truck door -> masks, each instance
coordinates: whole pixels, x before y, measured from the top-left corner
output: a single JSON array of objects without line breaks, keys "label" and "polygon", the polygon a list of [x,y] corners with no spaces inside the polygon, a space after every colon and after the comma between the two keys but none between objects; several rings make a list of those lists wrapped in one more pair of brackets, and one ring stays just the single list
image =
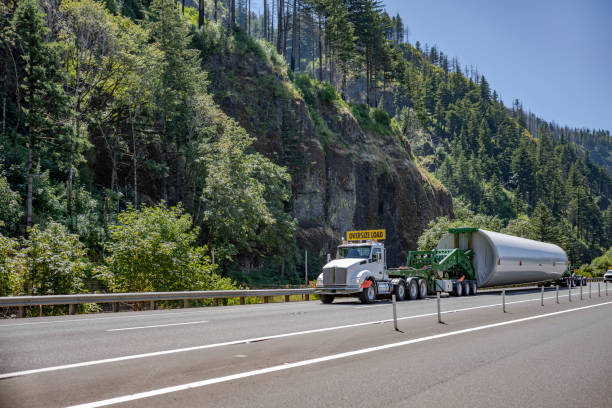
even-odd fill
[{"label": "truck door", "polygon": [[[374,247],[372,253],[372,262],[371,272],[373,273],[377,280],[381,280],[385,277],[383,275],[384,269],[384,261],[382,253],[382,249],[379,247]],[[382,260],[378,263],[378,259]]]}]

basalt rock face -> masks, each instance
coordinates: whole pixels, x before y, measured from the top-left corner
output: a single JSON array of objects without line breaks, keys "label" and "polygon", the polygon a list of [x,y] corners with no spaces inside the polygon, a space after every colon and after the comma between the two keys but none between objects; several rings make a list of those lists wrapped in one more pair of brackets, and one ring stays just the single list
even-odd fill
[{"label": "basalt rock face", "polygon": [[292,178],[292,212],[298,223],[297,241],[313,254],[320,255],[333,251],[347,231],[355,229],[385,228],[388,234],[386,242],[389,266],[396,266],[405,262],[408,250],[416,249],[416,241],[428,222],[437,216],[452,215],[452,202],[450,193],[432,178],[419,169],[413,161],[409,144],[398,135],[381,135],[374,132],[365,132],[344,104],[337,101],[306,104],[283,70],[258,56],[247,54],[208,58],[206,65],[215,99],[225,113],[234,118],[256,138],[255,149],[290,170]]}]

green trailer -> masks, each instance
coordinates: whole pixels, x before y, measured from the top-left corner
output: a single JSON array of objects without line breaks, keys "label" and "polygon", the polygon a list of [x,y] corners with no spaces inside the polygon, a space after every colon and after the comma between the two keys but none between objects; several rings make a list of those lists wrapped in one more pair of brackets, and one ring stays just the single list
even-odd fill
[{"label": "green trailer", "polygon": [[464,250],[458,248],[450,249],[435,249],[428,251],[409,251],[406,266],[388,269],[389,278],[405,279],[409,296],[411,287],[410,283],[414,280],[418,282],[424,280],[426,283],[428,292],[433,293],[437,291],[448,292],[456,296],[476,294],[477,290],[475,271],[472,263],[474,254],[471,248],[472,233],[477,232],[477,228],[464,227],[449,229],[449,233],[454,234],[457,248],[462,233],[466,235],[468,243],[468,249]]}]

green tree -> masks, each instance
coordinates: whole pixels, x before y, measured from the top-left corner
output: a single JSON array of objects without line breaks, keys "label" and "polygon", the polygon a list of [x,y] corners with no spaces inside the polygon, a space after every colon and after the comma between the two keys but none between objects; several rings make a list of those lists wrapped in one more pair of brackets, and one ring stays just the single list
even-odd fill
[{"label": "green tree", "polygon": [[190,117],[197,114],[193,108],[198,106],[195,102],[200,95],[206,93],[206,74],[201,68],[197,50],[189,48],[191,37],[188,24],[184,21],[172,0],[154,0],[151,5],[150,21],[148,25],[153,39],[161,52],[159,82],[154,91],[155,106],[152,117],[156,118],[158,131],[162,139],[161,152],[162,163],[166,168],[162,177],[162,195],[164,200],[168,200],[168,180],[173,166],[174,203],[180,203],[183,198],[183,187],[185,146],[189,144],[189,136],[193,134],[189,131]]},{"label": "green tree", "polygon": [[50,222],[44,230],[37,225],[29,229],[29,238],[25,241],[23,250],[26,266],[26,273],[25,277],[26,293],[34,295],[45,295],[79,293],[83,290],[83,282],[89,265],[85,256],[86,252],[77,235],[69,233],[65,226],[55,222]]},{"label": "green tree", "polygon": [[539,201],[536,206],[530,219],[530,228],[532,232],[531,234],[536,240],[544,242],[556,242],[558,237],[558,233],[553,215],[549,208],[541,201]]},{"label": "green tree", "polygon": [[0,176],[0,231],[12,231],[14,232],[19,221],[23,217],[23,212],[21,208],[21,198],[19,194],[11,189],[6,177]]},{"label": "green tree", "polygon": [[15,239],[10,238],[5,236],[0,233],[0,296],[18,295],[22,293],[25,273],[26,269],[24,253],[20,251],[19,242]]},{"label": "green tree", "polygon": [[273,256],[285,254],[291,251],[295,225],[286,208],[289,198],[289,177],[285,170],[256,153],[248,153],[252,140],[236,123],[229,120],[219,140],[210,146],[213,150],[208,152],[207,176],[202,198],[205,209],[204,220],[207,231],[207,241],[210,248],[214,248],[218,258],[223,262],[233,261],[238,254],[244,259],[250,259],[253,254],[261,256]]},{"label": "green tree", "polygon": [[129,209],[120,213],[116,224],[110,227],[110,241],[106,246],[109,255],[106,259],[106,264],[113,275],[115,289],[128,292],[155,291],[203,290],[216,288],[220,286],[227,286],[228,282],[214,273],[215,267],[206,254],[206,248],[195,246],[199,228],[193,228],[191,216],[185,213],[181,207],[168,208],[162,203],[153,207],[144,207],[138,210]]},{"label": "green tree", "polygon": [[20,68],[20,88],[18,104],[24,119],[24,132],[27,140],[25,144],[28,151],[26,167],[27,180],[26,221],[27,226],[32,226],[32,208],[34,185],[35,164],[44,155],[51,155],[58,153],[63,157],[72,134],[67,124],[70,113],[70,99],[64,91],[65,77],[61,62],[57,43],[52,43],[47,40],[49,31],[44,20],[44,14],[40,11],[36,0],[22,0],[19,4],[13,17],[13,29],[17,37],[17,43],[20,50],[17,62]]}]

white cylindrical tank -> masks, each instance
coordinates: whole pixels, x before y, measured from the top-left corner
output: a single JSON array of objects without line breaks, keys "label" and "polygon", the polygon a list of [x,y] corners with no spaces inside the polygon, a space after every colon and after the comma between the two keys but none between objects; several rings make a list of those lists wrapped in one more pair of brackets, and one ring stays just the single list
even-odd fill
[{"label": "white cylindrical tank", "polygon": [[[532,282],[556,280],[561,278],[568,265],[568,258],[564,251],[556,245],[479,229],[478,231],[472,233],[471,248],[474,252],[473,264],[479,287],[488,287]],[[438,249],[452,249],[456,247],[454,234],[448,233],[443,236],[438,245]],[[468,238],[466,233],[459,235],[458,247],[464,250],[468,249]]]}]

